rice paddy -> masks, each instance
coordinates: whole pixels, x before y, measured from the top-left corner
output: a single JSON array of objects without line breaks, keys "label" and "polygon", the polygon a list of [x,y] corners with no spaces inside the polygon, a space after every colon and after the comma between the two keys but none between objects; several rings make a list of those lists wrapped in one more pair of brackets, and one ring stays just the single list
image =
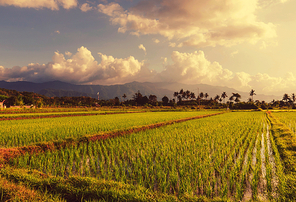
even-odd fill
[{"label": "rice paddy", "polygon": [[[174,196],[181,201],[185,198],[195,200],[266,201],[281,200],[285,197],[286,183],[285,166],[282,162],[281,151],[278,147],[271,130],[273,126],[267,116],[265,112],[238,112],[220,113],[213,111],[194,111],[192,112],[153,112],[130,114],[117,114],[102,116],[69,117],[6,121],[0,122],[4,126],[0,128],[0,142],[7,148],[15,148],[45,141],[53,141],[59,139],[73,138],[113,131],[126,130],[133,127],[137,127],[209,114],[213,116],[175,122],[165,125],[160,125],[121,136],[101,139],[87,139],[87,141],[74,142],[67,146],[56,149],[50,149],[35,153],[25,152],[7,159],[7,168],[33,170],[46,176],[66,181],[81,178],[91,179],[106,182],[120,183],[146,190],[150,193],[160,194],[162,199],[167,197]],[[10,137],[3,135],[10,133]],[[160,199],[156,197],[156,202]]]}]

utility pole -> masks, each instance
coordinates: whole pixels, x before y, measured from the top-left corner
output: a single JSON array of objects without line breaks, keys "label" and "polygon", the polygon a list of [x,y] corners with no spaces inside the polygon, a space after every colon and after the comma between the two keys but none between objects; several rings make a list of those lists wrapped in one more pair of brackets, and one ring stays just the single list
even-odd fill
[{"label": "utility pole", "polygon": [[200,98],[199,91],[199,87],[198,89],[198,93],[199,105],[199,110],[200,108]]}]

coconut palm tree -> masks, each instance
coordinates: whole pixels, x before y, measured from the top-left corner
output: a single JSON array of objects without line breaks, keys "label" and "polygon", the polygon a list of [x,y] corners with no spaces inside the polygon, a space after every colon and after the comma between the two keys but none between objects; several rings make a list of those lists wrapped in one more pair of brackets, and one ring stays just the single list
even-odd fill
[{"label": "coconut palm tree", "polygon": [[202,91],[199,95],[199,96],[202,100],[204,96],[204,93]]},{"label": "coconut palm tree", "polygon": [[205,93],[204,97],[205,97],[206,100],[209,96],[208,93]]},{"label": "coconut palm tree", "polygon": [[185,96],[187,100],[191,98],[190,95],[192,93],[188,90],[185,91]]},{"label": "coconut palm tree", "polygon": [[124,98],[124,102],[126,97],[127,97],[125,93],[122,97]]},{"label": "coconut palm tree", "polygon": [[225,98],[228,97],[226,93],[227,92],[223,92],[221,96],[221,97],[224,101],[224,105],[225,103]]},{"label": "coconut palm tree", "polygon": [[255,90],[253,88],[250,92],[250,96],[252,97],[252,103],[253,101],[253,96],[256,95]]},{"label": "coconut palm tree", "polygon": [[215,101],[219,100],[220,96],[218,95],[217,94],[214,98]]},{"label": "coconut palm tree", "polygon": [[238,93],[236,93],[234,94],[236,98],[235,101],[236,102],[240,102],[241,95]]},{"label": "coconut palm tree", "polygon": [[179,93],[180,94],[182,95],[184,91],[182,88]]},{"label": "coconut palm tree", "polygon": [[288,101],[291,100],[289,95],[288,94],[284,94],[283,99],[282,100],[286,102],[287,105],[288,103]]}]

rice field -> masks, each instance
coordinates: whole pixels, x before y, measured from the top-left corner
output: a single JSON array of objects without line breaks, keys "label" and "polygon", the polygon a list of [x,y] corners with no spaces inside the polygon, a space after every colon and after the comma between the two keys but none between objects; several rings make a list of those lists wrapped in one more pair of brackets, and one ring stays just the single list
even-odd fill
[{"label": "rice field", "polygon": [[0,121],[0,148],[17,147],[29,145],[34,143],[51,141],[56,140],[62,140],[68,138],[76,138],[88,135],[99,134],[107,131],[122,130],[144,125],[152,124],[162,122],[207,114],[211,114],[218,113],[215,111],[196,111],[194,112],[154,112],[140,113],[124,114],[108,115],[88,116],[70,117],[52,118],[34,119],[18,120]]},{"label": "rice field", "polygon": [[[193,120],[135,133],[125,136],[99,141],[79,143],[63,149],[36,154],[27,154],[10,160],[10,164],[16,168],[24,168],[37,170],[47,175],[59,177],[66,179],[73,177],[90,177],[95,179],[118,182],[143,187],[156,193],[180,196],[205,197],[211,199],[217,198],[236,201],[265,200],[279,199],[280,190],[285,186],[280,179],[284,177],[280,156],[270,131],[270,126],[264,112],[232,112],[205,118]],[[45,141],[44,136],[49,137],[46,141],[58,138],[75,137],[100,131],[118,130],[134,126],[147,124],[199,115],[206,112],[157,112],[159,113],[127,114],[122,114],[99,117],[75,117],[75,122],[72,118],[63,118],[22,121],[20,132],[11,138],[10,145],[24,145],[40,141]],[[13,122],[0,129],[7,128],[5,133],[9,133],[13,130]],[[16,141],[16,137],[31,137],[35,135],[35,139]],[[37,139],[36,134],[42,134]]]},{"label": "rice field", "polygon": [[283,112],[280,111],[276,112],[272,113],[272,114],[288,127],[294,132],[295,135],[296,131],[296,112],[292,112],[286,111]]}]

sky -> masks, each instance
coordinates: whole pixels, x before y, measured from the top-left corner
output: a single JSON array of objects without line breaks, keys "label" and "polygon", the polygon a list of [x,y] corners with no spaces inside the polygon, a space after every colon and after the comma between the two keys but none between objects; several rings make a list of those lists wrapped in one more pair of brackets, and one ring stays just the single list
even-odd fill
[{"label": "sky", "polygon": [[145,82],[177,82],[187,84],[207,84],[217,86],[225,86],[248,92],[252,89],[257,93],[270,94],[289,93],[296,93],[296,13],[296,0],[138,0],[0,0],[0,80],[11,81],[24,81],[41,82],[58,80],[75,84],[98,84],[103,85],[122,84],[134,81]]}]

